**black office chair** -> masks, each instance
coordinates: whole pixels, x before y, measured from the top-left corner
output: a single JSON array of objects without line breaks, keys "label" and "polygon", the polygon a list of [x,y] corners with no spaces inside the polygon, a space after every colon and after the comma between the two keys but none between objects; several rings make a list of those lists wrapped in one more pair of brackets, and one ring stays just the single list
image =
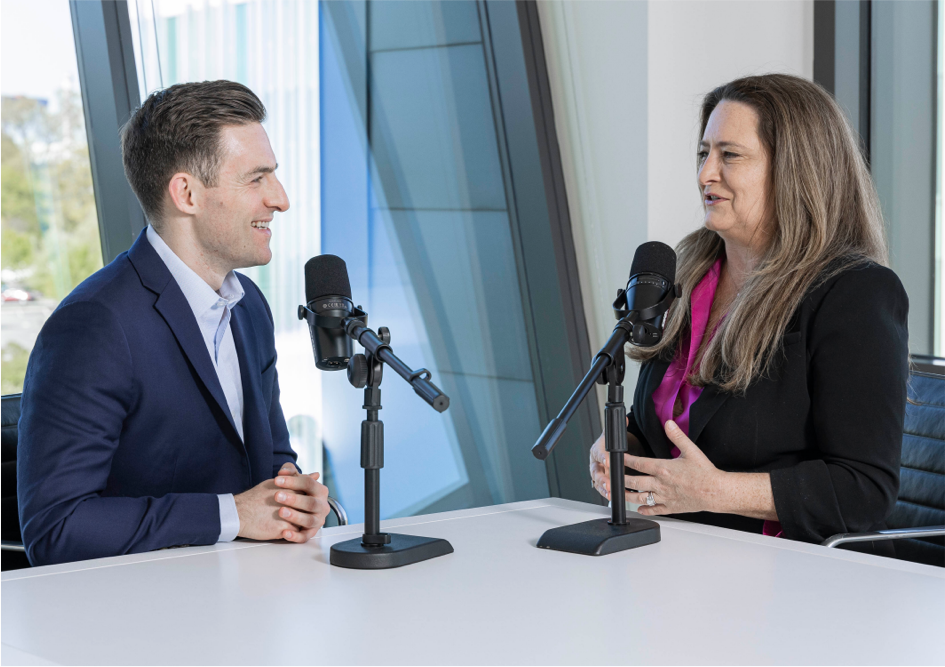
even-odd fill
[{"label": "black office chair", "polygon": [[16,463],[17,427],[20,411],[20,394],[0,397],[0,426],[2,426],[2,478],[2,504],[0,508],[0,533],[2,549],[0,553],[0,568],[4,571],[26,568],[30,566],[23,546],[19,523],[16,489]]},{"label": "black office chair", "polygon": [[[17,429],[20,413],[20,402],[21,394],[14,394],[0,397],[2,405],[2,509],[0,529],[2,533],[2,550],[0,554],[2,571],[14,570],[30,567],[22,541],[19,522],[16,487]],[[329,497],[328,501],[332,511],[337,519],[337,525],[347,525],[348,519],[345,510],[336,499]]]},{"label": "black office chair", "polygon": [[889,530],[864,533],[846,533],[832,536],[822,544],[832,548],[845,543],[883,540],[897,540],[895,547],[897,557],[904,560],[945,567],[945,359],[915,355],[909,381],[902,451],[899,496],[895,507],[887,522]]}]

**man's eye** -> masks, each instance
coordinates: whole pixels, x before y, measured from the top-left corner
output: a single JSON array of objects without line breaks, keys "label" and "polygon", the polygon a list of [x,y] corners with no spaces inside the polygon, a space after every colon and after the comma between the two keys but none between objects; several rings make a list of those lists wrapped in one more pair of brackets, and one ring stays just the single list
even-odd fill
[{"label": "man's eye", "polygon": [[251,182],[255,183],[261,183],[262,179],[263,181],[263,176],[260,176],[258,177]]}]

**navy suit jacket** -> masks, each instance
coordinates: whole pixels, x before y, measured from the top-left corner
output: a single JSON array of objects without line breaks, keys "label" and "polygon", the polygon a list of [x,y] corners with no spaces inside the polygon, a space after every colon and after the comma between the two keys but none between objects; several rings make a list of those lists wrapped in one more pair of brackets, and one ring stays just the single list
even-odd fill
[{"label": "navy suit jacket", "polygon": [[22,396],[17,459],[18,500],[22,533],[30,563],[39,565],[146,551],[177,545],[215,544],[221,531],[217,493],[240,493],[274,476],[285,462],[296,462],[279,399],[272,314],[259,288],[245,276],[238,275],[246,295],[232,311],[231,325],[240,368],[244,400],[244,442],[238,435],[208,351],[184,294],[142,231],[132,248],[78,286],[59,306],[44,325],[31,354]]}]

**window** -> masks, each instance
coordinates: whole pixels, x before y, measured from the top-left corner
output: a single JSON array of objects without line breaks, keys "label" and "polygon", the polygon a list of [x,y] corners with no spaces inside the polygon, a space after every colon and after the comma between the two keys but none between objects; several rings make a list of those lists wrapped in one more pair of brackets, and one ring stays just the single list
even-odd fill
[{"label": "window", "polygon": [[[303,470],[320,470],[355,522],[363,517],[363,474],[360,465],[361,394],[347,383],[345,374],[316,371],[307,330],[295,315],[304,298],[303,264],[313,255],[332,252],[346,259],[355,302],[367,309],[372,327],[389,326],[394,351],[413,368],[425,367],[452,400],[448,413],[435,413],[390,371],[382,385],[386,447],[382,491],[383,518],[544,497],[552,493],[592,500],[584,464],[596,425],[596,405],[576,416],[568,439],[555,455],[582,462],[549,470],[530,455],[530,446],[576,384],[590,355],[586,340],[580,296],[561,268],[574,261],[569,228],[553,227],[551,213],[563,194],[547,190],[542,177],[542,133],[536,127],[519,13],[512,2],[489,8],[482,2],[305,2],[140,0],[130,3],[141,95],[180,82],[225,78],[242,82],[259,95],[269,110],[267,128],[292,207],[273,223],[273,263],[245,272],[261,286],[274,311],[283,407]],[[509,118],[515,121],[514,133],[506,135]]]},{"label": "window", "polygon": [[[513,233],[493,106],[479,6],[474,2],[322,3],[323,139],[323,249],[346,258],[353,287],[375,324],[391,327],[393,348],[406,359],[433,371],[433,381],[452,398],[451,410],[439,416],[394,378],[382,386],[388,421],[387,485],[381,494],[392,514],[412,514],[548,496],[546,472],[531,456],[528,448],[541,431]],[[342,418],[326,423],[326,445],[338,452],[336,475],[343,488],[360,486],[358,433],[350,426],[358,422],[360,404],[341,374],[326,375],[325,410]]]},{"label": "window", "polygon": [[76,285],[102,266],[102,256],[71,19],[67,0],[47,0],[39,2],[3,3],[2,56],[2,264],[2,394],[21,392],[29,354],[44,322],[58,304]]},{"label": "window", "polygon": [[937,146],[942,141],[938,127],[938,84],[942,67],[938,49],[940,0],[928,0],[902,3],[883,0],[872,3],[871,69],[872,73],[871,131],[870,148],[871,168],[886,219],[892,267],[902,280],[910,299],[909,327],[910,349],[913,354],[944,356],[945,352],[941,345],[942,300],[936,268],[942,254],[941,201],[936,185],[941,182],[941,175],[936,173]]},{"label": "window", "polygon": [[938,25],[937,34],[937,121],[936,192],[935,263],[936,276],[935,281],[935,356],[945,357],[945,223],[943,209],[943,196],[945,196],[945,0],[939,0],[937,10]]},{"label": "window", "polygon": [[945,253],[945,238],[942,231],[942,140],[943,13],[945,8],[944,0],[917,0],[909,3],[892,0],[824,1],[815,2],[814,78],[834,94],[860,134],[883,209],[890,252],[890,263],[901,279],[910,300],[909,329],[911,354],[945,356],[945,291],[942,274],[942,258]]},{"label": "window", "polygon": [[181,82],[226,79],[244,83],[260,97],[269,112],[265,126],[279,164],[278,176],[289,195],[290,210],[274,219],[271,245],[274,259],[269,265],[243,270],[265,293],[274,314],[281,402],[302,470],[326,472],[322,446],[324,422],[321,373],[315,369],[308,331],[296,317],[298,304],[304,303],[304,262],[321,252],[319,130],[318,4],[313,2],[268,2],[263,0],[211,2],[164,0],[129,2],[141,99],[156,90]]}]

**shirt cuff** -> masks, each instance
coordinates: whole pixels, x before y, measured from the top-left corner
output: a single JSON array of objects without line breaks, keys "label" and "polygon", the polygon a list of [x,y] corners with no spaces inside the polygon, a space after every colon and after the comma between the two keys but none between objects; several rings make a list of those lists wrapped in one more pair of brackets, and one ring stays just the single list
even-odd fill
[{"label": "shirt cuff", "polygon": [[218,494],[221,531],[217,542],[229,542],[233,540],[238,536],[240,525],[239,517],[235,501],[233,494]]}]

